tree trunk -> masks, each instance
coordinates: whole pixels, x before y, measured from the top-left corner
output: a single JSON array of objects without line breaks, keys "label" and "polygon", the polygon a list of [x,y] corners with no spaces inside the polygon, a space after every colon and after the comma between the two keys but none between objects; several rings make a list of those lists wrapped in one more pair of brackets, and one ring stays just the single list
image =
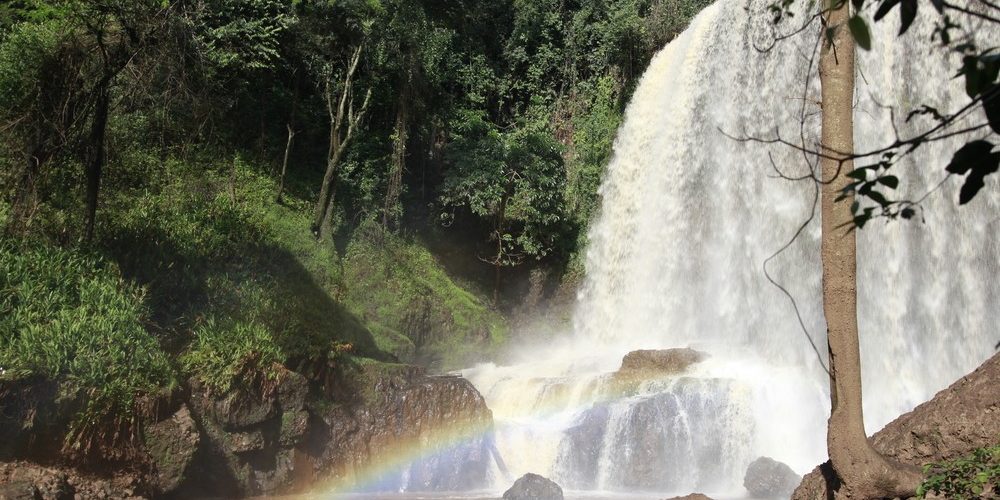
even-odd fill
[{"label": "tree trunk", "polygon": [[383,220],[383,226],[388,230],[392,230],[397,224],[399,220],[398,206],[402,187],[402,174],[405,167],[408,136],[408,91],[404,90],[400,98],[395,126],[393,158],[384,205]]},{"label": "tree trunk", "polygon": [[313,226],[314,233],[319,234],[322,227],[327,221],[327,215],[331,212],[330,208],[333,204],[333,200],[336,189],[336,183],[338,172],[338,167],[342,149],[337,149],[328,160],[327,168],[324,177],[319,198],[315,210]]},{"label": "tree trunk", "polygon": [[105,155],[105,139],[110,102],[110,86],[108,81],[104,81],[98,86],[97,97],[90,139],[91,154],[86,169],[86,196],[84,241],[89,243],[93,239],[101,178]]},{"label": "tree trunk", "polygon": [[856,305],[856,235],[849,229],[853,223],[852,196],[840,202],[834,201],[851,180],[845,174],[853,170],[853,162],[846,158],[853,153],[853,101],[855,76],[854,59],[855,54],[854,41],[847,27],[849,4],[845,1],[833,8],[825,15],[827,26],[835,28],[832,43],[822,43],[819,68],[822,90],[822,141],[824,153],[834,158],[821,158],[822,178],[827,182],[822,189],[822,234],[823,300],[828,332],[832,410],[828,425],[828,450],[832,465],[848,491],[840,491],[837,496],[849,495],[853,498],[881,498],[913,495],[920,481],[919,475],[887,460],[871,447],[864,428],[862,401],[862,383]]},{"label": "tree trunk", "polygon": [[288,163],[291,149],[293,144],[294,137],[296,134],[292,120],[287,125],[287,137],[286,146],[283,158],[279,180],[279,185],[276,197],[277,202],[281,203],[284,189]]},{"label": "tree trunk", "polygon": [[276,197],[278,203],[282,202],[282,198],[285,185],[285,181],[290,154],[296,133],[295,126],[299,97],[300,75],[297,75],[295,81],[295,89],[293,95],[292,106],[288,122],[286,125],[287,131],[287,140],[280,173],[278,191]]},{"label": "tree trunk", "polygon": [[334,177],[333,186],[331,186],[330,203],[327,204],[327,207],[319,227],[319,234],[322,240],[328,241],[332,238],[333,230],[333,217],[335,205],[333,202],[334,194],[336,187],[336,179]]},{"label": "tree trunk", "polygon": [[333,198],[335,194],[339,163],[346,148],[350,142],[357,127],[363,119],[371,99],[372,92],[369,88],[359,111],[355,111],[354,105],[352,80],[361,56],[362,46],[357,46],[347,70],[338,103],[335,107],[330,77],[326,80],[325,90],[328,112],[330,120],[330,134],[327,166],[315,209],[312,230],[318,236],[329,234],[329,230],[324,230],[325,225],[330,223],[330,216],[333,212]]},{"label": "tree trunk", "polygon": [[493,298],[494,306],[499,308],[502,283],[502,267],[504,264],[505,251],[504,253],[504,239],[506,220],[506,209],[510,198],[509,193],[513,186],[513,179],[510,179],[507,184],[496,214],[495,225],[495,234],[497,241],[497,254],[494,261],[495,267],[495,277]]}]

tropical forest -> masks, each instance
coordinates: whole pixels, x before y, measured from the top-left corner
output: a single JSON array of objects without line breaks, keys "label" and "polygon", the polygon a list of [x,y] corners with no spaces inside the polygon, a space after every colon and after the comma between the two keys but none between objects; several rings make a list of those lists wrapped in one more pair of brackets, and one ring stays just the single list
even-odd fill
[{"label": "tropical forest", "polygon": [[0,0],[0,500],[175,499],[525,500],[956,499],[1000,498],[1000,217],[1000,5],[990,0]]}]

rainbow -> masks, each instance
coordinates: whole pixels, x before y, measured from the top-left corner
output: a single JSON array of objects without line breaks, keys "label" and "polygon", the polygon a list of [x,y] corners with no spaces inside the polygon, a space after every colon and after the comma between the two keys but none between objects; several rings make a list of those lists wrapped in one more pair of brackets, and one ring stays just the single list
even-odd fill
[{"label": "rainbow", "polygon": [[[406,469],[414,463],[461,447],[479,444],[485,447],[502,475],[509,476],[502,458],[494,445],[494,425],[492,419],[480,419],[480,421],[469,420],[437,425],[417,435],[394,439],[390,442],[380,443],[368,458],[368,463],[362,464],[351,463],[341,464],[325,474],[328,478],[321,481],[313,488],[309,498],[331,499],[346,498],[362,493],[387,492],[381,485],[395,484]],[[594,405],[638,395],[651,390],[650,384],[670,383],[687,377],[665,376],[646,378],[619,377],[604,374],[597,376],[580,392],[570,391],[568,385],[552,384],[552,379],[536,380],[541,388],[528,409],[515,413],[505,412],[502,418],[511,420],[528,419],[543,420],[581,411]],[[513,477],[503,477],[509,482]],[[525,398],[532,399],[527,393]]]},{"label": "rainbow", "polygon": [[312,498],[333,499],[347,497],[360,492],[385,491],[378,486],[394,483],[408,466],[421,460],[441,454],[462,446],[467,446],[479,443],[489,447],[487,451],[492,454],[494,460],[499,460],[499,456],[492,444],[493,434],[493,424],[491,419],[480,422],[463,422],[458,425],[439,425],[420,435],[396,439],[372,453],[367,464],[343,464],[328,473],[332,477],[319,483],[313,490]]}]

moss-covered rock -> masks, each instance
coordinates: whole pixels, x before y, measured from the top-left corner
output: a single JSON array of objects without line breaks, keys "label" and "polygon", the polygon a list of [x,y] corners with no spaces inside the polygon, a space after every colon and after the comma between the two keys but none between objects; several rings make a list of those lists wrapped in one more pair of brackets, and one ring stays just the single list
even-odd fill
[{"label": "moss-covered rock", "polygon": [[155,489],[162,494],[168,494],[177,490],[186,479],[200,445],[201,437],[190,411],[186,405],[182,405],[180,409],[168,418],[159,422],[150,423],[145,428],[143,434],[144,447],[151,461],[155,471],[152,479]]}]

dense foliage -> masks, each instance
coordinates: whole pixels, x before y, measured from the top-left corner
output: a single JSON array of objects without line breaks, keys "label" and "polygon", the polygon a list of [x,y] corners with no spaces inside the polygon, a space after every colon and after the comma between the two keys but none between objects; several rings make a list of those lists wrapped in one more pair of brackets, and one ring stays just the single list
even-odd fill
[{"label": "dense foliage", "polygon": [[571,271],[597,203],[597,187],[629,95],[652,54],[682,28],[707,0],[16,0],[0,3],[0,368],[7,379],[33,374],[71,383],[95,405],[84,419],[93,423],[135,414],[136,399],[197,377],[217,392],[266,382],[278,363],[318,380],[338,356],[409,361],[444,369],[485,354],[506,339],[501,310],[517,305],[518,290],[506,287],[537,267]]}]

